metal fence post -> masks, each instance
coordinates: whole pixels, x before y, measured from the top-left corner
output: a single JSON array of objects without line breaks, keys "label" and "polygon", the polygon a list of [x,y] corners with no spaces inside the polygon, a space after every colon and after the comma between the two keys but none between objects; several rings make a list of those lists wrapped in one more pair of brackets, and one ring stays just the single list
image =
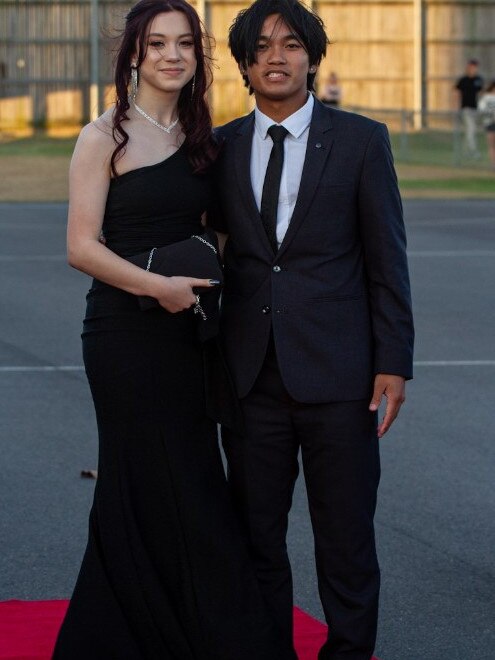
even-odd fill
[{"label": "metal fence post", "polygon": [[400,134],[399,151],[401,160],[406,161],[408,160],[408,137],[407,132],[408,128],[407,126],[408,116],[408,112],[403,109],[400,113]]},{"label": "metal fence post", "polygon": [[99,15],[98,0],[91,0],[91,24],[90,43],[91,63],[90,67],[91,75],[90,74],[89,115],[91,121],[95,120],[100,114],[100,100],[99,77]]}]

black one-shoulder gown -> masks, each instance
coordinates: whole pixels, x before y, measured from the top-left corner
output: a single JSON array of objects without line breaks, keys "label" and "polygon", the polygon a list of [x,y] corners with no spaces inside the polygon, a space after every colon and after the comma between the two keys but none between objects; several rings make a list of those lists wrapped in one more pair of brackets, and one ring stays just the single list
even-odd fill
[{"label": "black one-shoulder gown", "polygon": [[[75,589],[52,656],[57,660],[284,660],[295,657],[291,649],[284,648],[276,628],[267,614],[230,501],[217,441],[216,424],[206,416],[202,350],[192,310],[172,315],[162,308],[141,312],[135,296],[95,280],[88,295],[83,334],[84,361],[96,411],[99,435],[98,477],[90,518],[88,543]],[[129,172],[111,181],[104,221],[104,231],[108,247],[124,257],[201,233],[200,217],[211,201],[211,184],[208,176],[194,175],[183,147],[164,162]]]}]

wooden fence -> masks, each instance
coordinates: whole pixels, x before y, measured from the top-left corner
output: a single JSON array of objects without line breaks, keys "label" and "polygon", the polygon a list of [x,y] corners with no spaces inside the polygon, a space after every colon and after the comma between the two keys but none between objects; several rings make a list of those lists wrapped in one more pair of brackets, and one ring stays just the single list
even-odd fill
[{"label": "wooden fence", "polygon": [[[422,114],[453,108],[452,89],[454,81],[463,72],[467,58],[479,57],[485,78],[495,78],[495,0],[320,0],[311,4],[324,20],[332,44],[319,72],[320,85],[331,70],[337,71],[341,80],[345,105],[412,110],[420,123]],[[26,126],[79,126],[112,100],[112,50],[117,42],[110,35],[117,33],[132,2],[116,0],[0,0],[0,130],[7,131]],[[234,0],[197,0],[196,5],[209,30],[216,38],[215,82],[211,92],[211,101],[216,124],[248,111],[252,102],[243,86],[236,66],[229,54],[226,41],[228,28],[235,14],[250,3]],[[91,18],[95,5],[97,9],[99,58],[92,61]],[[95,107],[97,96],[91,93],[91,71],[98,80],[100,95],[99,107]],[[96,61],[98,66],[97,77],[94,69]]]}]

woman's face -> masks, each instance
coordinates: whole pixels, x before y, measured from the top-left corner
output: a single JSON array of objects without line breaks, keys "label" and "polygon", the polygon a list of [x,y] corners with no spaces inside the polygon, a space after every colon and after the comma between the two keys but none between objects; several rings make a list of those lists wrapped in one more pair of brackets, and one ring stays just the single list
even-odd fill
[{"label": "woman's face", "polygon": [[139,68],[139,83],[140,91],[149,88],[169,93],[178,93],[192,78],[196,69],[196,60],[193,35],[188,19],[182,12],[173,11],[158,14],[150,23],[145,44],[147,50],[145,57]]}]

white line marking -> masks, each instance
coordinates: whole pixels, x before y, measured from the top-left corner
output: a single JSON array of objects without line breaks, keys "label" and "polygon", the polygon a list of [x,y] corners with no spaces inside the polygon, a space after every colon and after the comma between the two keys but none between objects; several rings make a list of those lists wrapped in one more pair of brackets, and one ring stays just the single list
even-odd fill
[{"label": "white line marking", "polygon": [[0,255],[0,261],[5,262],[32,261],[61,261],[66,260],[67,257],[64,255]]},{"label": "white line marking", "polygon": [[[81,365],[38,366],[20,366],[11,365],[7,366],[0,366],[0,373],[24,373],[39,372],[43,373],[50,372],[83,372],[85,368]],[[440,360],[436,361],[414,361],[414,367],[436,367],[479,366],[495,366],[495,360]]]},{"label": "white line marking", "polygon": [[[409,257],[491,257],[495,256],[495,250],[412,250],[407,253]],[[66,261],[66,255],[0,255],[0,262],[8,262],[31,261],[35,262],[52,261]]]},{"label": "white line marking", "polygon": [[475,217],[467,219],[462,218],[458,218],[430,220],[408,220],[406,216],[406,227],[426,226],[428,227],[464,225],[494,223],[494,219],[490,217]]},{"label": "white line marking", "polygon": [[413,257],[491,257],[495,256],[495,250],[432,250],[416,251],[408,251],[408,256]]},{"label": "white line marking", "polygon": [[65,220],[60,221],[56,221],[44,219],[42,222],[18,222],[4,221],[0,219],[0,229],[12,229],[17,231],[20,230],[26,231],[32,229],[40,230],[42,231],[48,228],[60,228]]},{"label": "white line marking", "polygon": [[18,372],[16,373],[25,372],[77,372],[84,371],[84,367],[77,365],[64,365],[60,366],[0,366],[0,372]]},{"label": "white line marking", "polygon": [[422,367],[433,366],[438,366],[442,367],[447,366],[495,366],[495,360],[455,360],[451,361],[415,361],[414,366]]}]

